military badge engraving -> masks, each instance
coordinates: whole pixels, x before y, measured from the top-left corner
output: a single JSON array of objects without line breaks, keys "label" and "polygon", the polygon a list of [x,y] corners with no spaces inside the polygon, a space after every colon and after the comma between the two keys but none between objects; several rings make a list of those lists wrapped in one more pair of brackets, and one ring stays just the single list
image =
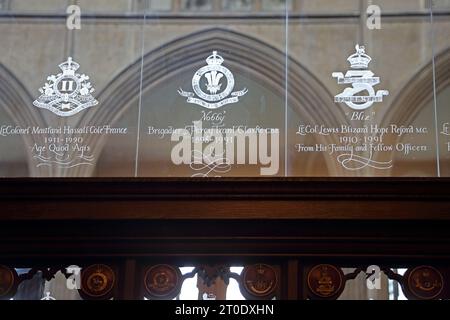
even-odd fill
[{"label": "military badge engraving", "polygon": [[[339,84],[352,85],[352,88],[347,88],[341,93],[335,96],[335,102],[340,103],[344,103],[353,110],[364,110],[370,108],[375,103],[383,102],[383,97],[389,95],[389,91],[385,90],[380,90],[376,93],[373,87],[381,82],[379,77],[374,77],[374,73],[368,69],[369,64],[373,59],[365,53],[365,47],[363,46],[356,45],[356,53],[350,56],[348,60],[353,70],[347,71],[346,75],[340,72],[335,72],[332,74],[333,78],[337,78]],[[366,91],[366,95],[362,94]]]},{"label": "military badge engraving", "polygon": [[345,284],[343,272],[339,269],[334,266],[326,264],[322,264],[314,267],[310,270],[307,277],[307,281],[308,287],[311,293],[316,296],[323,299],[336,299],[342,292],[344,288]]},{"label": "military badge engraving", "polygon": [[277,271],[271,266],[264,264],[258,264],[245,267],[242,273],[241,277],[242,277],[240,289],[242,294],[249,299],[270,299],[275,296],[278,285],[278,280]]},{"label": "military badge engraving", "polygon": [[208,109],[217,109],[226,105],[236,103],[239,101],[239,97],[246,95],[248,91],[246,88],[240,91],[233,92],[235,85],[235,80],[231,71],[223,66],[224,60],[218,53],[216,50],[213,54],[206,59],[207,65],[198,70],[195,74],[192,80],[192,87],[194,92],[188,92],[184,91],[180,88],[178,92],[181,96],[188,98],[187,102],[201,106]]},{"label": "military badge engraving", "polygon": [[92,96],[94,89],[89,81],[90,78],[84,74],[79,74],[75,72],[81,67],[70,56],[67,61],[60,64],[59,67],[62,72],[57,75],[52,75],[48,77],[44,87],[39,89],[41,96],[32,104],[37,107],[48,110],[61,117],[68,117],[77,114],[83,110],[97,105],[98,101]]}]

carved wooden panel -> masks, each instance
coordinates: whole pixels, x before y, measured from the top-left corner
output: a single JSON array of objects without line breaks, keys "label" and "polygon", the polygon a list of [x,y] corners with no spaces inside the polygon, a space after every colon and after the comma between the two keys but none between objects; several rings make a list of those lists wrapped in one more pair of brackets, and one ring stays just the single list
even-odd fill
[{"label": "carved wooden panel", "polygon": [[403,289],[408,299],[415,300],[427,300],[438,299],[442,298],[442,293],[444,292],[444,288],[445,284],[443,275],[439,270],[431,266],[420,266],[408,269],[403,278]]},{"label": "carved wooden panel", "polygon": [[[378,264],[386,275],[401,285],[409,299],[449,299],[450,246],[450,179],[240,179],[206,180],[178,179],[46,180],[0,180],[0,204],[2,208],[0,230],[0,265],[4,265],[0,280],[0,298],[10,298],[17,285],[41,271],[43,279],[51,280],[55,273],[70,265],[91,266],[83,268],[81,296],[86,299],[170,298],[177,295],[179,283],[196,273],[207,286],[219,278],[225,282],[232,278],[239,282],[243,296],[250,299],[337,299],[348,281],[364,271],[369,264]],[[11,288],[11,272],[15,268],[32,268],[28,273],[20,275]],[[178,267],[187,263],[196,267],[192,274],[180,276]],[[230,265],[247,266],[241,276],[230,272]],[[342,275],[342,267],[358,269],[352,274]],[[404,276],[393,272],[397,268],[409,269]],[[148,269],[161,263],[167,267]]]},{"label": "carved wooden panel", "polygon": [[307,275],[307,287],[309,291],[309,297],[312,299],[324,299],[333,300],[338,298],[343,291],[345,287],[345,277],[341,269],[335,266],[328,264],[321,264],[312,267],[309,271]]},{"label": "carved wooden panel", "polygon": [[259,299],[272,299],[275,295],[277,291],[279,284],[279,277],[275,268],[269,265],[265,264],[256,264],[254,265],[250,265],[245,267],[241,275],[240,280],[240,290],[242,294],[246,299],[250,299],[254,300]]},{"label": "carved wooden panel", "polygon": [[171,300],[178,296],[180,292],[183,281],[183,279],[179,268],[168,265],[161,264],[159,265],[152,266],[146,269],[143,281],[144,283],[144,293],[145,297],[149,299],[166,300]]},{"label": "carved wooden panel", "polygon": [[18,284],[19,284],[17,272],[13,269],[10,268],[6,266],[0,265],[0,300],[5,300],[10,298],[14,296],[16,292]]},{"label": "carved wooden panel", "polygon": [[115,287],[117,283],[116,276],[114,270],[110,267],[106,265],[102,264],[95,264],[82,269],[81,276],[81,283],[80,296],[87,300],[105,300],[109,299],[113,297]]}]

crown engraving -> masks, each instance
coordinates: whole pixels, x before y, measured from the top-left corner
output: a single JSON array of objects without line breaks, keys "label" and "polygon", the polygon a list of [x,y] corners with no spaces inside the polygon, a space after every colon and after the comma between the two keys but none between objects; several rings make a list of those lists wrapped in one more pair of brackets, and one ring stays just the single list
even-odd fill
[{"label": "crown engraving", "polygon": [[211,66],[218,66],[223,64],[224,62],[224,58],[219,55],[217,51],[213,51],[213,54],[209,56],[206,60],[207,64]]},{"label": "crown engraving", "polygon": [[381,90],[375,91],[374,87],[380,83],[380,77],[375,77],[373,72],[368,69],[369,64],[372,60],[370,56],[365,53],[365,47],[358,44],[355,46],[356,52],[347,59],[353,70],[348,70],[345,75],[341,72],[333,72],[332,76],[337,79],[338,84],[351,85],[351,87],[345,88],[343,92],[335,96],[335,102],[340,103],[344,103],[353,110],[364,110],[370,108],[375,103],[379,103],[383,101],[383,97],[389,95],[389,90]]},{"label": "crown engraving", "polygon": [[41,94],[39,98],[34,101],[33,105],[39,108],[46,109],[61,117],[68,117],[77,114],[83,110],[97,105],[98,101],[92,95],[95,90],[90,81],[90,77],[84,74],[76,73],[81,66],[69,56],[67,60],[58,65],[62,72],[56,75],[51,75],[47,77],[47,82],[38,90]]},{"label": "crown engraving", "polygon": [[69,57],[68,60],[60,64],[59,63],[59,68],[62,70],[64,75],[70,75],[75,76],[75,72],[80,68],[80,65],[74,61],[73,61],[72,57]]},{"label": "crown engraving", "polygon": [[348,60],[351,66],[351,68],[356,69],[367,69],[372,59],[372,58],[365,53],[365,47],[358,44],[357,44],[355,48],[356,49],[356,53],[352,55],[348,58]]}]

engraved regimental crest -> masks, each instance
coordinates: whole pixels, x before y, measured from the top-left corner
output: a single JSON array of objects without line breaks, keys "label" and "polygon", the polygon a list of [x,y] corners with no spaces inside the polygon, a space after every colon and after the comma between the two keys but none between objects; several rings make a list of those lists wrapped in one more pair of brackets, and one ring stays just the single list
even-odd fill
[{"label": "engraved regimental crest", "polygon": [[94,89],[89,81],[89,77],[84,74],[75,73],[81,66],[69,57],[67,61],[58,66],[63,71],[57,75],[52,75],[48,77],[44,87],[40,88],[41,96],[33,103],[35,107],[46,109],[62,117],[68,117],[74,115],[87,108],[92,107],[98,104],[98,102],[92,95]]},{"label": "engraved regimental crest", "polygon": [[335,72],[332,74],[333,78],[337,78],[339,84],[352,85],[352,88],[346,88],[342,93],[335,96],[335,102],[340,103],[344,103],[353,110],[364,110],[370,108],[375,103],[383,102],[383,96],[388,96],[390,91],[382,90],[377,91],[376,93],[373,87],[381,82],[379,77],[374,77],[374,73],[368,69],[369,63],[373,60],[365,52],[365,47],[363,46],[356,45],[356,53],[350,56],[348,60],[353,70],[348,70],[345,76],[339,72]]},{"label": "engraved regimental crest", "polygon": [[217,109],[226,105],[236,103],[239,101],[239,97],[244,96],[248,91],[246,88],[240,91],[233,92],[235,84],[235,80],[233,75],[230,70],[223,66],[224,60],[218,53],[216,50],[213,54],[206,59],[207,65],[198,70],[195,74],[192,80],[192,87],[194,92],[186,92],[181,89],[178,91],[180,95],[187,98],[188,103],[196,104],[208,109]]}]

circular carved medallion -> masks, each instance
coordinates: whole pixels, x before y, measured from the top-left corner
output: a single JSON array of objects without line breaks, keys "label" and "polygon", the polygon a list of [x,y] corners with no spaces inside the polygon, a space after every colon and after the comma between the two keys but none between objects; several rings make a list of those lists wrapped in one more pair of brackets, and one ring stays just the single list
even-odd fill
[{"label": "circular carved medallion", "polygon": [[179,294],[181,287],[182,281],[182,277],[181,273],[179,269],[168,265],[157,265],[149,268],[146,272],[144,278],[144,287],[146,291],[148,298],[159,299],[165,299],[170,300],[174,298]]},{"label": "circular carved medallion", "polygon": [[114,287],[115,283],[115,276],[114,272],[110,267],[105,265],[98,264],[96,265],[92,265],[82,270],[81,279],[82,277],[82,292],[91,298],[98,299],[107,299],[112,291]]},{"label": "circular carved medallion", "polygon": [[444,283],[442,275],[438,270],[430,266],[420,266],[408,271],[405,276],[407,283],[407,290],[416,298],[426,300],[434,299],[438,297],[443,291]]},{"label": "circular carved medallion", "polygon": [[0,265],[0,299],[7,299],[13,297],[16,291],[17,285],[18,276],[15,270],[2,265]]},{"label": "circular carved medallion", "polygon": [[321,298],[333,298],[340,294],[344,288],[344,276],[342,271],[334,266],[326,264],[322,264],[314,267],[309,271],[307,279],[308,286],[311,293]]},{"label": "circular carved medallion", "polygon": [[256,265],[246,266],[244,269],[241,276],[241,291],[244,297],[257,298],[271,299],[275,294],[277,289],[278,283],[278,278],[276,270],[271,266],[264,264],[254,264]]}]

